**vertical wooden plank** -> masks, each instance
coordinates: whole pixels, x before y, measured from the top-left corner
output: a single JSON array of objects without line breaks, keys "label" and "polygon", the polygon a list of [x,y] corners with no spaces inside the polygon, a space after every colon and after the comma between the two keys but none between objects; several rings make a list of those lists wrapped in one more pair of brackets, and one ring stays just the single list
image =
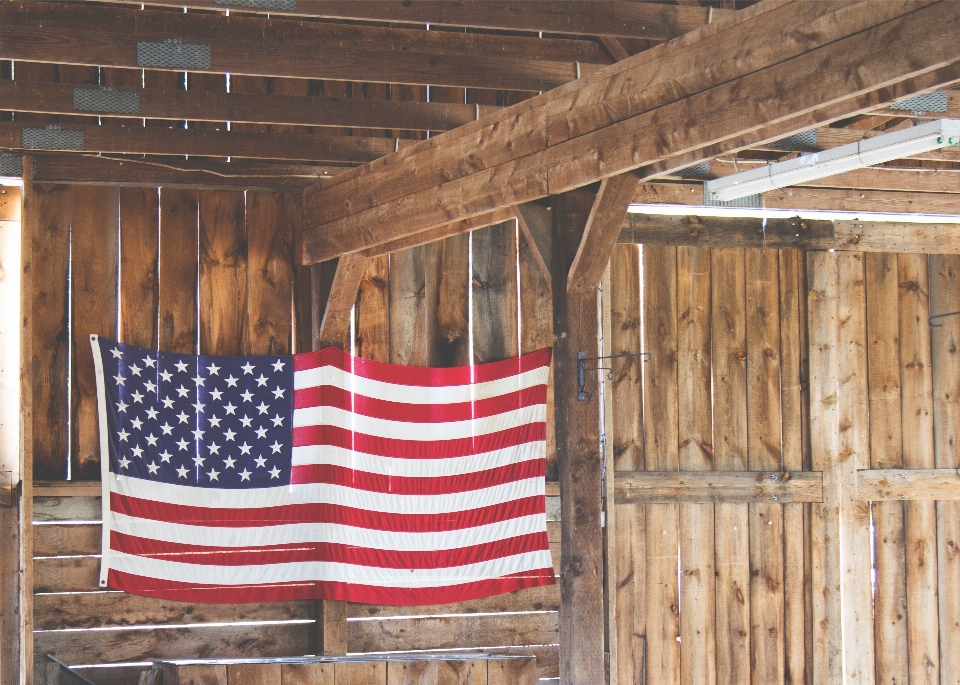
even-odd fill
[{"label": "vertical wooden plank", "polygon": [[[899,328],[899,307],[897,254],[875,253],[865,255],[868,358],[868,381],[870,424],[870,455],[872,468],[903,468],[903,445],[901,427],[901,358]],[[875,536],[876,585],[874,601],[877,682],[889,685],[908,683],[906,591],[903,506],[900,502],[874,502],[872,508]]]},{"label": "vertical wooden plank", "polygon": [[[780,392],[781,374],[779,314],[779,270],[777,250],[747,249],[744,255],[746,278],[747,374],[747,435],[748,465],[751,470],[781,471],[781,415]],[[784,603],[783,511],[781,504],[769,502],[749,505],[751,644],[750,680],[756,684],[782,684],[785,678]]]},{"label": "vertical wooden plank", "polygon": [[296,220],[298,213],[285,212],[283,194],[277,193],[247,192],[245,213],[247,250],[247,340],[250,354],[289,354],[292,350],[293,318],[291,307],[294,274],[293,269],[292,238],[298,228]]},{"label": "vertical wooden plank", "polygon": [[318,654],[338,656],[346,654],[348,650],[347,615],[346,602],[337,600],[324,600],[317,601],[316,637]]},{"label": "vertical wooden plank", "polygon": [[431,366],[433,361],[435,321],[437,306],[437,244],[429,244],[389,255],[390,359],[391,363],[417,366]]},{"label": "vertical wooden plank", "polygon": [[488,661],[483,659],[475,660],[451,660],[438,662],[438,685],[488,685]]},{"label": "vertical wooden plank", "polygon": [[[942,326],[931,330],[932,371],[934,404],[934,436],[935,464],[937,468],[960,468],[960,455],[957,450],[960,440],[960,326],[957,318],[942,320]],[[937,502],[937,534],[939,598],[940,653],[954,657],[960,640],[960,594],[954,590],[960,586],[960,502]],[[960,256],[935,255],[930,258],[931,314],[960,311]],[[941,662],[941,684],[948,685],[960,685],[960,658],[944,658]]]},{"label": "vertical wooden plank", "polygon": [[116,339],[117,327],[117,295],[119,210],[119,188],[106,186],[73,186],[71,241],[71,273],[73,308],[73,361],[72,408],[73,412],[72,473],[73,479],[100,480],[100,454],[96,389],[96,376],[89,338],[94,334]]},{"label": "vertical wooden plank", "polygon": [[170,189],[162,189],[160,197],[160,215],[159,348],[164,351],[184,353],[197,353],[198,229],[199,196],[197,191]]},{"label": "vertical wooden plank", "polygon": [[335,664],[335,679],[336,685],[386,685],[387,667],[386,662],[340,662]]},{"label": "vertical wooden plank", "polygon": [[[903,442],[903,467],[910,469],[935,468],[933,422],[933,378],[931,372],[931,349],[928,262],[927,255],[903,254],[898,256],[899,285],[900,373],[902,381],[903,434],[910,437]],[[940,659],[937,572],[937,537],[936,502],[904,502],[906,566],[906,603],[909,682],[921,685],[934,685],[940,683]]]},{"label": "vertical wooden plank", "polygon": [[200,195],[199,218],[199,259],[200,267],[199,290],[199,343],[201,354],[239,355],[245,352],[247,281],[247,245],[246,241],[244,196],[242,192],[220,191],[202,191]]},{"label": "vertical wooden plank", "polygon": [[[801,409],[804,404],[802,396],[802,353],[801,328],[805,329],[805,321],[801,318],[800,303],[805,296],[801,280],[801,263],[804,258],[803,253],[797,250],[781,250],[779,255],[780,373],[781,431],[783,468],[789,472],[803,470],[803,429]],[[801,685],[806,682],[805,601],[806,594],[805,587],[804,504],[785,504],[783,508],[784,540],[783,555],[786,562],[784,569],[784,644],[785,654],[784,681],[793,685]]]},{"label": "vertical wooden plank", "polygon": [[156,349],[158,345],[158,277],[159,255],[159,194],[158,189],[120,188],[120,248],[121,258],[120,278],[120,324],[119,337],[124,343]]},{"label": "vertical wooden plank", "polygon": [[389,263],[387,254],[368,260],[367,270],[361,280],[356,307],[356,356],[379,361],[389,362],[390,339],[389,334]]},{"label": "vertical wooden plank", "polygon": [[255,663],[253,664],[228,664],[227,669],[227,685],[281,685],[281,664],[275,663]]},{"label": "vertical wooden plank", "polygon": [[[520,326],[520,354],[526,354],[547,347],[551,347],[553,343],[552,326],[552,299],[550,286],[526,237],[521,233],[520,237],[519,258]],[[547,481],[556,481],[556,453],[555,434],[552,428],[554,423],[553,368],[552,362],[547,391]]]},{"label": "vertical wooden plank", "polygon": [[[602,394],[601,421],[601,445],[602,475],[601,488],[603,527],[603,560],[604,566],[603,583],[604,641],[605,674],[609,685],[618,685],[616,669],[617,658],[617,637],[615,604],[617,592],[616,543],[616,509],[614,505],[616,480],[615,455],[611,447],[614,431],[614,408],[612,384],[607,376],[601,376],[600,383]],[[607,357],[612,355],[612,337],[611,266],[612,252],[601,279],[599,288],[600,322],[600,355]]]},{"label": "vertical wooden plank", "polygon": [[[711,377],[711,253],[709,248],[679,247],[677,251],[678,372],[679,466],[682,471],[712,470],[714,457],[712,416]],[[686,685],[712,685],[717,679],[715,606],[716,598],[714,559],[714,506],[710,504],[679,504],[681,582],[680,645],[680,681]]]},{"label": "vertical wooden plank", "polygon": [[517,261],[517,229],[514,220],[472,232],[473,271],[471,277],[473,296],[473,319],[474,363],[484,363],[516,356],[519,352],[518,330]]},{"label": "vertical wooden plank", "polygon": [[25,217],[31,211],[32,231],[25,233],[25,265],[29,264],[33,274],[32,289],[23,289],[24,311],[32,314],[30,347],[32,354],[23,360],[27,378],[31,380],[33,415],[32,435],[33,475],[35,479],[62,480],[66,478],[68,460],[68,360],[70,349],[68,331],[68,268],[72,193],[68,186],[49,186],[35,185],[30,193],[25,192]]},{"label": "vertical wooden plank", "polygon": [[335,685],[335,665],[331,663],[309,663],[305,664],[281,664],[281,685]]},{"label": "vertical wooden plank", "polygon": [[844,675],[845,681],[851,683],[873,684],[875,671],[871,584],[871,540],[869,504],[856,499],[856,470],[869,467],[868,415],[867,398],[865,279],[862,253],[846,253],[838,256],[839,288],[838,314],[839,332],[838,361],[840,405],[839,412],[840,447],[837,466],[841,483],[841,555],[842,571]]},{"label": "vertical wooden plank", "polygon": [[[643,350],[651,352],[652,360],[643,365],[643,400],[644,451],[647,470],[677,470],[678,466],[677,253],[674,247],[644,246],[642,250],[643,276]],[[678,505],[654,504],[646,507],[646,677],[646,683],[679,684],[680,673],[678,552]]]},{"label": "vertical wooden plank", "polygon": [[[20,420],[21,426],[20,447],[21,451],[20,462],[19,521],[13,539],[7,538],[20,553],[14,564],[19,578],[15,601],[19,608],[14,618],[16,639],[7,644],[7,650],[16,649],[14,682],[26,685],[33,685],[33,593],[33,488],[36,450],[35,431],[36,406],[35,397],[38,367],[35,345],[35,327],[39,311],[32,308],[36,304],[38,241],[45,234],[40,207],[33,180],[33,157],[25,154],[24,158],[20,280]],[[64,283],[66,274],[66,260],[63,269]],[[65,368],[62,377],[66,379]],[[5,666],[4,673],[10,673]]]},{"label": "vertical wooden plank", "polygon": [[440,253],[439,259],[440,279],[437,316],[437,365],[447,367],[469,365],[469,312],[468,289],[470,284],[469,263],[469,233],[444,239],[439,245]]},{"label": "vertical wooden plank", "polygon": [[[614,553],[613,570],[616,590],[613,597],[616,658],[611,653],[611,680],[615,675],[617,684],[640,683],[644,676],[646,609],[646,595],[645,506],[612,504],[609,468],[607,478],[607,508],[614,511],[613,542]],[[608,437],[608,448],[612,451],[614,471],[644,470],[644,446],[642,402],[642,363],[639,357],[613,361],[613,380],[608,384],[612,428]],[[640,298],[640,248],[635,245],[616,245],[610,263],[610,283],[603,296],[610,301],[610,355],[633,353],[642,350]]]},{"label": "vertical wooden plank", "polygon": [[[738,249],[713,249],[712,254],[712,299],[713,307],[712,330],[714,403],[714,466],[719,470],[747,470],[746,330],[744,252]],[[748,520],[748,504],[717,504],[715,510],[716,573],[716,623],[724,628],[717,633],[717,678],[719,683],[750,683],[750,582]]]},{"label": "vertical wooden plank", "polygon": [[438,685],[438,662],[432,660],[428,661],[392,661],[387,664],[387,685]]},{"label": "vertical wooden plank", "polygon": [[810,520],[811,527],[812,639],[812,682],[816,685],[840,683],[843,677],[840,578],[840,508],[841,486],[838,470],[835,465],[839,449],[838,388],[838,286],[837,254],[832,252],[809,252],[808,256],[809,278],[808,308],[809,326],[810,409],[811,457],[813,469],[823,472],[823,504],[812,504]]},{"label": "vertical wooden plank", "polygon": [[577,251],[595,195],[587,190],[575,190],[553,198],[553,301],[556,373],[555,407],[561,510],[561,544],[560,677],[567,682],[600,683],[604,678],[603,639],[603,553],[601,520],[601,461],[599,457],[599,404],[596,393],[590,401],[578,401],[576,358],[580,350],[588,356],[598,356],[598,291],[575,295],[567,292],[567,273]]}]

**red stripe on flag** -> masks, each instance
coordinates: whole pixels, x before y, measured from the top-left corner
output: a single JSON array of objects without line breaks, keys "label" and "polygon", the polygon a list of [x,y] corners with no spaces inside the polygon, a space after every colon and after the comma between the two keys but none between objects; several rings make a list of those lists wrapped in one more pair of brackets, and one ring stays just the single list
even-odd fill
[{"label": "red stripe on flag", "polygon": [[541,495],[527,497],[485,507],[439,514],[403,514],[373,511],[324,503],[293,504],[274,507],[252,508],[209,508],[160,502],[127,496],[112,491],[110,501],[111,512],[138,518],[190,525],[231,528],[240,528],[303,523],[327,523],[394,532],[437,532],[459,530],[545,512],[545,497]]},{"label": "red stripe on flag", "polygon": [[481,598],[528,588],[556,584],[553,568],[544,568],[492,579],[442,587],[424,588],[393,588],[338,582],[328,582],[233,586],[198,585],[143,577],[110,569],[108,575],[107,584],[112,589],[170,600],[209,603],[246,603],[286,601],[308,599],[326,599],[373,604],[387,604],[401,606],[414,606],[458,602]]},{"label": "red stripe on flag", "polygon": [[180,563],[214,566],[249,566],[301,562],[329,562],[371,567],[397,569],[432,569],[457,567],[516,555],[533,551],[550,550],[546,532],[533,533],[455,549],[406,551],[366,548],[336,543],[299,543],[241,548],[204,546],[169,542],[133,536],[111,531],[110,549],[127,554]]},{"label": "red stripe on flag", "polygon": [[322,350],[294,355],[294,370],[299,371],[325,366],[329,366],[369,379],[405,386],[419,386],[430,387],[467,385],[503,379],[528,371],[550,365],[551,349],[547,348],[514,358],[472,366],[438,368],[402,366],[355,357],[334,347],[327,347]]},{"label": "red stripe on flag", "polygon": [[377,456],[414,459],[436,459],[462,457],[513,447],[522,444],[546,439],[546,422],[536,422],[500,431],[470,437],[447,440],[406,440],[368,435],[329,425],[298,426],[293,429],[293,446],[327,445]]},{"label": "red stripe on flag", "polygon": [[407,495],[435,495],[456,493],[477,490],[526,479],[545,476],[546,459],[538,458],[486,470],[451,476],[433,477],[409,477],[372,473],[330,464],[293,465],[291,477],[291,484],[332,484],[373,492]]},{"label": "red stripe on flag", "polygon": [[319,406],[332,407],[373,418],[412,423],[433,423],[459,421],[488,417],[531,406],[545,404],[547,385],[538,385],[494,397],[469,402],[441,404],[415,404],[396,402],[367,397],[330,385],[322,385],[295,390],[294,409],[300,409]]}]

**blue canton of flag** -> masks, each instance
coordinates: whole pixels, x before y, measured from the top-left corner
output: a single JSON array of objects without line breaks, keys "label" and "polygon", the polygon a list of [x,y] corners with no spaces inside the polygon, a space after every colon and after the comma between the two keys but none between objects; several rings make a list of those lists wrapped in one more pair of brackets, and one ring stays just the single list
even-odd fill
[{"label": "blue canton of flag", "polygon": [[99,347],[101,368],[101,437],[109,445],[109,470],[115,474],[164,483],[223,489],[241,489],[289,485],[291,473],[294,360],[289,356],[195,356],[147,350],[91,336]]}]

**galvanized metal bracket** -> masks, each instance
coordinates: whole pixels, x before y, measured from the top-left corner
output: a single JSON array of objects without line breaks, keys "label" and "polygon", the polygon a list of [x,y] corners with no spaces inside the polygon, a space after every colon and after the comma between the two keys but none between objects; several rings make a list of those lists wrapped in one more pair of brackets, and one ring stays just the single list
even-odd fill
[{"label": "galvanized metal bracket", "polygon": [[296,11],[296,0],[215,0],[217,5],[284,11]]},{"label": "galvanized metal bracket", "polygon": [[578,401],[590,401],[594,392],[588,392],[586,388],[587,384],[587,372],[604,370],[608,372],[607,376],[608,380],[613,380],[613,372],[611,367],[600,366],[596,365],[592,366],[587,366],[587,362],[598,362],[602,360],[641,357],[643,362],[649,362],[652,358],[652,353],[648,352],[627,353],[609,356],[585,357],[585,353],[581,350],[577,354]]},{"label": "galvanized metal bracket", "polygon": [[73,89],[73,107],[75,111],[127,114],[135,115],[140,113],[140,93],[133,91],[121,91],[110,87],[92,88],[78,88]]},{"label": "galvanized metal bracket", "polygon": [[922,116],[929,112],[946,113],[948,110],[948,91],[942,90],[910,98],[890,105],[890,109],[910,111],[914,116]]},{"label": "galvanized metal bracket", "polygon": [[183,43],[182,39],[166,39],[160,42],[137,41],[137,65],[143,67],[177,68],[206,70],[211,68],[211,53],[209,45]]},{"label": "galvanized metal bracket", "polygon": [[80,130],[63,129],[58,125],[48,125],[44,128],[22,128],[22,145],[23,149],[69,150],[84,151],[84,132]]}]

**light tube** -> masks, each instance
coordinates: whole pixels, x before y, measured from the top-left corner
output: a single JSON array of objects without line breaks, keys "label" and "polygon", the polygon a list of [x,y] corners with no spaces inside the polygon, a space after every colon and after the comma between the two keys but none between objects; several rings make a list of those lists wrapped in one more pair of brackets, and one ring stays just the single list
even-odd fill
[{"label": "light tube", "polygon": [[960,143],[960,119],[942,119],[928,122],[898,131],[883,134],[831,149],[772,164],[705,183],[705,197],[715,202],[724,202],[862,168]]}]

